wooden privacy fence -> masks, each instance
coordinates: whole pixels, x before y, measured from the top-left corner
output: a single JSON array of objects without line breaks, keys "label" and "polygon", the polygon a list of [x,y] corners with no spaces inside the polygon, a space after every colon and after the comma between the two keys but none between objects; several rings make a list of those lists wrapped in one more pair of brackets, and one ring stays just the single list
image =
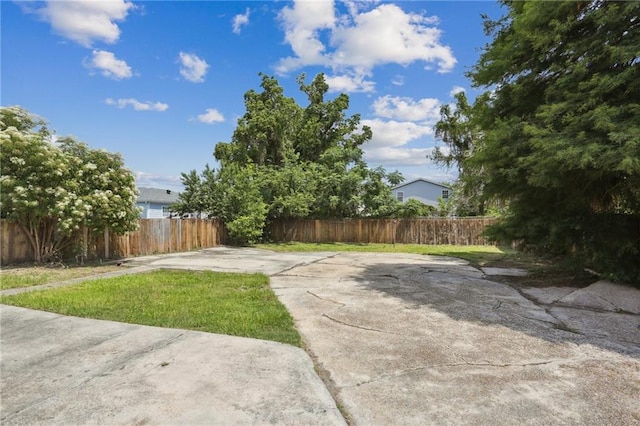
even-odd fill
[{"label": "wooden privacy fence", "polygon": [[[369,219],[319,220],[309,219],[276,221],[271,224],[268,237],[275,242],[321,242],[392,243],[471,245],[486,245],[490,243],[481,235],[485,227],[495,222],[493,218],[429,218],[425,219]],[[86,251],[88,259],[106,259],[186,251],[223,245],[227,240],[226,228],[220,219],[140,219],[140,229],[120,236],[108,232],[98,235],[88,235],[77,242],[64,257],[69,258]],[[17,224],[7,220],[1,220],[1,265],[33,261],[33,253],[27,237]]]},{"label": "wooden privacy fence", "polygon": [[226,235],[223,223],[217,219],[139,219],[139,229],[120,236],[106,232],[102,235],[95,236],[88,241],[88,258],[111,258],[179,252],[218,246],[224,244]]},{"label": "wooden privacy fence", "polygon": [[22,230],[20,226],[13,222],[8,220],[0,220],[0,246],[1,255],[0,260],[2,265],[8,264],[28,262],[34,260],[33,252],[27,234]]},{"label": "wooden privacy fence", "polygon": [[[86,251],[87,259],[106,259],[186,251],[203,248],[213,247],[224,244],[226,237],[226,231],[222,222],[217,219],[207,220],[203,219],[139,219],[139,229],[119,236],[107,231],[98,235],[86,235],[70,248],[64,257],[72,257]],[[1,220],[1,265],[16,263],[30,262],[34,259],[32,249],[26,235],[19,226],[10,221]],[[86,245],[82,242],[86,238]]]},{"label": "wooden privacy fence", "polygon": [[292,220],[280,220],[273,222],[270,228],[270,238],[277,242],[332,242],[408,244],[457,245],[486,245],[491,244],[481,235],[486,226],[495,223],[495,218],[425,218],[423,219],[363,219],[321,220],[308,219]]}]

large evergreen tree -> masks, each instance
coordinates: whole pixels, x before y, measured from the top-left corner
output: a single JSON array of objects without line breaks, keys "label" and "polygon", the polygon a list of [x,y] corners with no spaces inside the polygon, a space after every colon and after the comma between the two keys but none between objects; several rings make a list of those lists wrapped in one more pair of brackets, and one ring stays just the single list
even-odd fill
[{"label": "large evergreen tree", "polygon": [[480,60],[469,74],[475,85],[488,88],[489,92],[476,102],[477,122],[482,129],[483,143],[473,154],[473,163],[483,167],[485,194],[509,201],[510,215],[497,230],[497,235],[523,241],[528,246],[565,254],[579,254],[600,270],[617,271],[628,280],[640,280],[640,3],[604,1],[538,2],[502,1],[508,13],[497,21],[485,19],[485,29],[494,39],[485,48]]}]

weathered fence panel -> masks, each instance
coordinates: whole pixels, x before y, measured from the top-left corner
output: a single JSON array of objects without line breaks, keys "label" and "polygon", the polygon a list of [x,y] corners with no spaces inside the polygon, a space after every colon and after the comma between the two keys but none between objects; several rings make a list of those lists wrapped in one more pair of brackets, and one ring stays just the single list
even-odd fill
[{"label": "weathered fence panel", "polygon": [[422,219],[347,219],[339,220],[321,219],[279,220],[272,223],[270,229],[270,238],[277,242],[335,242],[404,244],[459,245],[486,245],[491,244],[482,235],[484,228],[496,221],[492,218],[426,218]]},{"label": "weathered fence panel", "polygon": [[[206,220],[202,219],[141,219],[139,229],[120,236],[109,235],[110,246],[109,258],[126,257],[155,254],[179,252],[218,246],[224,244],[226,237],[226,231],[222,222],[217,219]],[[104,236],[95,236],[97,247],[104,247]],[[89,253],[89,257],[101,258],[103,253],[99,248],[95,253]]]},{"label": "weathered fence panel", "polygon": [[[119,236],[107,231],[98,235],[86,235],[86,243],[81,238],[65,252],[64,257],[69,258],[78,255],[85,254],[87,259],[109,259],[145,255],[186,251],[203,248],[213,247],[224,244],[226,237],[226,230],[221,220],[213,219],[209,220],[201,219],[140,219],[138,230]],[[0,236],[1,252],[1,265],[31,262],[35,258],[27,236],[17,224],[8,220],[1,220]],[[78,235],[85,235],[83,231]]]},{"label": "weathered fence panel", "polygon": [[0,220],[0,248],[1,252],[0,263],[3,265],[8,264],[30,262],[34,259],[32,248],[27,235],[18,224],[7,220]]}]

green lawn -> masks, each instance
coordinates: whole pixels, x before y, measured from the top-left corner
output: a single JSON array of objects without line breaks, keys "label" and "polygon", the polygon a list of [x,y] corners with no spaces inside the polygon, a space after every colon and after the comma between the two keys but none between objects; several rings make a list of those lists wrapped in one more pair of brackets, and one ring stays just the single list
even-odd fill
[{"label": "green lawn", "polygon": [[436,255],[456,257],[464,259],[475,265],[481,266],[489,262],[501,261],[515,258],[521,255],[513,249],[502,247],[477,245],[473,246],[435,245],[403,244],[369,244],[347,243],[305,243],[291,242],[286,243],[260,244],[256,247],[276,251],[291,252],[330,251],[374,252],[407,253],[429,255]]},{"label": "green lawn", "polygon": [[244,274],[209,272],[162,270],[90,281],[72,286],[1,297],[0,302],[11,305],[75,316],[162,327],[186,329],[277,341],[297,346],[301,345],[300,337],[294,326],[293,319],[270,288],[268,276],[261,274]]},{"label": "green lawn", "polygon": [[0,290],[33,286],[57,282],[119,270],[123,268],[115,265],[89,265],[85,266],[59,267],[36,267],[32,266],[26,267],[19,267],[3,268],[0,274]]}]

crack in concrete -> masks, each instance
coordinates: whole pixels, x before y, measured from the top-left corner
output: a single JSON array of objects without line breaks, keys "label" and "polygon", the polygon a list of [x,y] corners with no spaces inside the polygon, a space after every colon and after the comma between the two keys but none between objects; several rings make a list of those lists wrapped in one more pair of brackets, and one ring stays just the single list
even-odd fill
[{"label": "crack in concrete", "polygon": [[[516,312],[511,312],[511,314],[517,316],[526,320],[548,324],[555,328],[557,328],[560,324],[560,326],[567,327],[563,322],[553,315],[547,312],[550,316],[554,318],[557,322],[549,321],[543,319],[537,318],[533,318],[528,316],[522,315]],[[565,331],[569,331],[568,329]]]},{"label": "crack in concrete", "polygon": [[581,288],[575,288],[574,290],[565,295],[560,297],[552,302],[551,302],[552,304],[557,302],[562,299],[568,296],[569,296],[579,290],[581,290]]},{"label": "crack in concrete", "polygon": [[477,366],[486,367],[505,368],[516,367],[521,368],[532,367],[551,364],[559,361],[557,360],[549,360],[543,361],[517,364],[506,363],[499,364],[488,362],[470,362],[466,361],[458,363],[453,363],[430,365],[409,368],[391,373],[383,374],[365,381],[350,385],[341,386],[340,388],[348,388],[357,387],[381,381],[391,377],[399,377],[413,372],[441,368],[468,366]]},{"label": "crack in concrete", "polygon": [[341,302],[335,301],[331,299],[324,298],[308,290],[307,289],[307,293],[315,297],[320,300],[329,302],[340,305],[343,307],[347,305]]},{"label": "crack in concrete", "polygon": [[330,320],[342,325],[359,329],[376,332],[388,334],[398,334],[391,332],[387,331],[373,328],[366,327],[348,323],[334,318],[324,313],[323,312],[322,316],[327,318]]},{"label": "crack in concrete", "polygon": [[307,262],[303,262],[299,263],[275,273],[270,275],[271,276],[278,276],[282,274],[284,276],[296,276],[294,275],[288,275],[284,274],[285,272],[290,271],[300,266],[306,266],[314,264],[325,260],[330,259],[338,255],[340,253],[335,253]]}]

